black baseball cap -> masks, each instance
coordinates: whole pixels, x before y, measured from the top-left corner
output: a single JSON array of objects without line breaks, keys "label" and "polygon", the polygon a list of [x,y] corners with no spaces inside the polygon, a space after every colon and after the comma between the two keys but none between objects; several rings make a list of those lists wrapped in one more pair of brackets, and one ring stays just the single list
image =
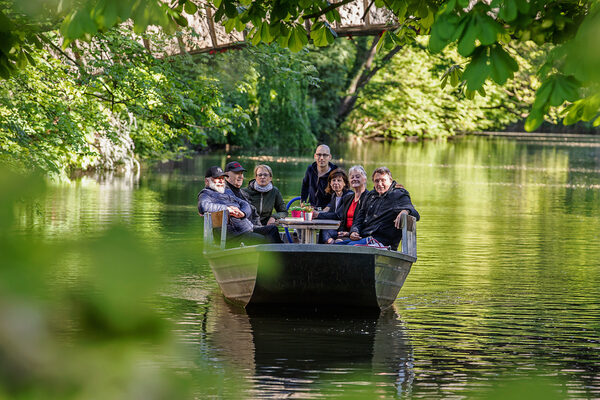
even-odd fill
[{"label": "black baseball cap", "polygon": [[226,166],[225,171],[230,172],[228,171],[237,172],[246,171],[246,169],[242,167],[242,166],[239,162],[235,161],[231,161],[233,162],[229,162]]},{"label": "black baseball cap", "polygon": [[211,166],[206,172],[205,177],[217,178],[219,177],[228,176],[228,174],[223,171],[220,167],[216,166]]}]

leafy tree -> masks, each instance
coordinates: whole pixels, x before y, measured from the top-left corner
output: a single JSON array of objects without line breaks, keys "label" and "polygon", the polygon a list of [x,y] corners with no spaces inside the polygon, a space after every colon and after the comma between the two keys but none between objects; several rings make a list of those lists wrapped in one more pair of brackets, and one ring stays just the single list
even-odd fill
[{"label": "leafy tree", "polygon": [[[125,29],[98,34],[90,43],[79,45],[72,56],[53,46],[54,51],[38,50],[31,55],[35,64],[14,73],[0,88],[0,146],[3,160],[24,168],[36,167],[54,174],[64,174],[73,169],[107,168],[112,169],[124,164],[130,168],[136,165],[138,158],[164,158],[195,146],[206,145],[206,130],[238,120],[239,110],[223,107],[220,102],[221,95],[214,81],[201,74],[190,57],[178,57],[171,59],[154,57]],[[48,43],[54,43],[51,35],[44,35]],[[152,41],[160,42],[160,36],[153,36]]]},{"label": "leafy tree", "polygon": [[[363,67],[374,45],[372,39],[364,38],[337,41],[331,46],[314,50],[309,53],[309,59],[319,71],[319,86],[311,89],[309,94],[318,111],[313,122],[316,136],[323,140],[351,136],[366,140],[371,139],[395,139],[408,136],[431,138],[452,136],[458,133],[503,128],[527,117],[526,112],[533,102],[535,95],[535,87],[540,84],[534,73],[545,60],[546,51],[533,43],[508,48],[519,64],[519,72],[503,86],[488,82],[482,92],[486,97],[474,96],[459,79],[459,66],[469,61],[459,55],[454,45],[435,55],[428,53],[426,38],[420,37],[415,43],[406,45],[392,58],[385,59],[385,53],[374,58],[369,69]],[[331,111],[343,109],[345,99],[350,97],[352,87],[354,106],[349,112],[347,120],[339,119],[339,115]],[[549,115],[555,123],[558,118],[557,110],[551,110]],[[355,83],[363,79],[359,86]]]},{"label": "leafy tree", "polygon": [[[417,34],[430,35],[429,48],[433,53],[439,52],[452,43],[457,43],[458,53],[469,60],[465,68],[455,69],[459,75],[459,83],[464,81],[471,92],[481,89],[488,79],[502,85],[518,71],[518,63],[505,49],[512,42],[524,42],[532,40],[539,44],[549,43],[557,46],[548,61],[538,72],[542,82],[525,127],[531,131],[541,124],[543,117],[551,108],[568,102],[573,104],[567,109],[566,123],[596,118],[599,108],[600,57],[592,46],[600,36],[600,10],[595,1],[494,0],[490,2],[471,2],[467,0],[432,1],[398,0],[393,1],[373,0],[372,4],[390,9],[397,18],[399,27],[385,32],[379,46],[390,50],[407,43]],[[331,31],[330,23],[340,19],[338,9],[342,5],[351,2],[344,0],[331,4],[325,1],[286,3],[275,1],[219,0],[213,3],[217,8],[215,20],[235,21],[234,26],[243,26],[250,22],[253,27],[250,33],[254,42],[273,41],[297,51],[307,43],[304,21],[309,20],[313,25],[310,34],[314,44],[319,46],[331,43],[334,37],[326,34]],[[323,15],[327,21],[320,20]],[[594,124],[600,124],[600,118]]]},{"label": "leafy tree", "polygon": [[[509,50],[515,55],[520,67],[518,74],[503,86],[488,82],[482,90],[485,97],[475,96],[467,89],[465,84],[460,85],[456,66],[465,62],[455,48],[449,48],[435,55],[428,54],[424,40],[417,40],[414,44],[405,46],[399,54],[390,61],[390,65],[368,83],[358,97],[356,106],[342,127],[342,132],[349,132],[363,140],[376,139],[395,139],[407,136],[426,138],[440,138],[466,132],[501,129],[524,118],[522,114],[533,101],[535,92],[532,86],[535,82],[531,71],[544,59],[545,52],[532,45]],[[443,84],[439,84],[441,75]],[[523,57],[518,54],[528,55]]]},{"label": "leafy tree", "polygon": [[[388,7],[394,14],[398,23],[371,42],[360,40],[351,64],[343,64],[344,82],[325,79],[320,84],[332,84],[339,90],[317,98],[312,107],[302,100],[307,91],[317,92],[292,77],[303,75],[281,63],[280,72],[287,68],[291,73],[285,79],[261,79],[270,73],[268,68],[254,69],[253,95],[246,97],[246,104],[220,104],[216,86],[179,68],[169,72],[153,73],[167,65],[154,59],[130,38],[130,45],[111,35],[108,29],[131,18],[134,33],[142,34],[149,24],[160,25],[167,34],[186,24],[185,14],[203,13],[191,0],[46,0],[28,1],[0,0],[0,75],[11,82],[4,88],[2,145],[4,155],[25,155],[47,169],[60,169],[59,165],[93,165],[98,154],[93,135],[99,132],[114,143],[131,115],[136,115],[135,130],[127,132],[142,156],[158,157],[186,146],[202,144],[206,133],[233,131],[234,143],[257,142],[259,135],[271,134],[280,129],[286,143],[300,135],[296,147],[310,142],[309,130],[318,135],[332,131],[333,122],[324,112],[326,103],[336,104],[335,125],[340,124],[361,98],[360,93],[391,58],[421,35],[429,36],[428,49],[435,55],[452,45],[465,62],[447,66],[443,83],[449,83],[469,97],[489,91],[490,82],[505,86],[519,70],[518,54],[510,50],[520,43],[550,44],[552,48],[545,63],[538,68],[538,90],[525,127],[534,130],[557,106],[566,105],[563,122],[592,121],[598,126],[600,58],[593,47],[599,35],[599,11],[595,1],[494,0],[488,3],[450,0],[444,2],[405,0],[373,0],[369,6]],[[298,52],[310,41],[317,47],[333,43],[335,36],[330,24],[339,19],[339,7],[351,1],[345,0],[331,4],[325,1],[289,3],[241,0],[213,0],[208,6],[214,8],[214,18],[228,29],[247,29],[251,43],[273,42]],[[57,77],[37,76],[37,83],[56,82],[52,90],[65,92],[62,102],[41,101],[47,107],[41,112],[27,78],[19,74],[42,57],[49,65],[51,56],[66,58],[72,53],[76,58],[69,67],[60,67],[74,85],[68,90],[59,87]],[[122,158],[133,147],[125,144],[121,152],[108,151],[108,160]],[[67,149],[66,154],[55,151],[49,162],[34,154],[52,153],[46,147]],[[85,113],[105,116],[87,125]],[[282,129],[278,119],[269,119],[278,113],[290,125]],[[112,59],[121,45],[128,57]],[[30,96],[17,107],[15,93]],[[92,60],[83,62],[76,56],[83,53]],[[22,90],[10,86],[20,79]],[[273,108],[273,93],[281,104]],[[78,107],[81,111],[76,119],[71,111]],[[236,116],[247,122],[236,126]],[[205,101],[214,101],[213,106],[204,108]],[[101,46],[112,46],[114,50],[106,51]],[[86,104],[95,96],[96,104]],[[61,36],[52,36],[58,28]]]},{"label": "leafy tree", "polygon": [[[568,102],[565,123],[595,119],[600,105],[598,83],[600,79],[600,57],[593,47],[600,36],[600,11],[596,0],[493,0],[489,2],[471,2],[467,0],[427,1],[407,0],[372,0],[371,5],[387,8],[393,12],[399,25],[385,32],[380,47],[390,49],[407,43],[416,35],[430,35],[429,48],[434,54],[452,43],[457,43],[458,52],[469,60],[465,68],[457,70],[460,75],[459,82],[465,81],[469,91],[480,90],[488,79],[502,85],[519,69],[515,59],[506,50],[509,43],[533,40],[538,44],[550,43],[557,46],[548,61],[538,72],[542,81],[525,128],[533,129],[541,124],[543,117],[551,108]],[[191,0],[181,0],[164,3],[157,0],[71,0],[73,8],[58,8],[58,0],[40,1],[45,18],[16,6],[12,0],[2,0],[3,9],[0,26],[7,27],[2,30],[1,75],[6,76],[18,66],[25,64],[38,32],[59,22],[67,44],[76,39],[86,38],[129,18],[133,19],[136,32],[141,33],[149,23],[159,25],[171,32],[176,24],[187,25],[181,14],[201,12]],[[330,24],[340,20],[339,7],[353,0],[342,0],[334,4],[324,0],[294,2],[237,0],[213,0],[209,3],[214,9],[214,19],[229,29],[245,30],[248,26],[251,43],[274,42],[298,52],[312,39],[313,45],[322,46],[332,43],[336,35]],[[35,22],[23,25],[18,22],[27,17]],[[308,33],[304,26],[307,20],[313,25]],[[597,118],[593,124],[600,124]]]},{"label": "leafy tree", "polygon": [[309,88],[314,88],[321,82],[316,78],[317,72],[312,63],[303,57],[305,52],[295,54],[276,45],[250,47],[239,51],[207,56],[196,56],[196,62],[203,65],[203,70],[217,81],[221,91],[224,95],[223,104],[243,111],[243,115],[235,123],[210,129],[208,135],[209,144],[226,144],[267,148],[280,146],[290,149],[300,149],[313,146],[315,142],[311,124],[313,107],[309,103],[308,92]]}]

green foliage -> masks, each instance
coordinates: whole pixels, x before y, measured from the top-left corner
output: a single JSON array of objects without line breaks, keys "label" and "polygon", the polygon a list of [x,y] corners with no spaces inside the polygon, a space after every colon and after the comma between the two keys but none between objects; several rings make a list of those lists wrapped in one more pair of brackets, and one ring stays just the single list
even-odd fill
[{"label": "green foliage", "polygon": [[527,119],[525,126],[526,130],[532,130],[538,127],[543,121],[543,117],[551,106],[556,107],[561,105],[566,101],[572,102],[578,99],[578,82],[571,76],[565,76],[561,74],[557,74],[548,78],[540,87],[536,93],[536,98],[533,104],[532,111]]},{"label": "green foliage", "polygon": [[[533,45],[510,51],[514,54],[527,54],[527,58],[516,56],[520,66],[518,76],[504,84],[505,88],[489,83],[479,88],[480,96],[476,96],[464,79],[469,70],[461,71],[465,60],[456,50],[448,49],[433,57],[419,45],[406,46],[393,60],[391,64],[369,83],[361,94],[356,107],[342,127],[344,132],[365,140],[376,138],[395,139],[410,136],[425,138],[436,138],[452,136],[459,133],[503,128],[520,120],[526,107],[533,102],[535,81],[531,72],[543,57],[544,52]],[[438,82],[442,80],[441,88]]]},{"label": "green foliage", "polygon": [[239,125],[220,126],[209,131],[208,144],[229,144],[262,148],[283,147],[290,149],[302,149],[315,145],[315,138],[311,129],[310,112],[311,108],[307,95],[309,88],[317,85],[316,70],[312,64],[303,59],[304,54],[293,54],[275,44],[246,49],[239,52],[231,52],[197,59],[200,63],[204,63],[203,69],[219,82],[219,86],[224,94],[223,105],[235,109],[243,110],[244,116]]},{"label": "green foliage", "polygon": [[[518,68],[515,58],[505,50],[510,42],[517,40],[522,43],[532,40],[539,45],[547,43],[564,46],[568,60],[556,72],[568,77],[572,75],[576,86],[597,93],[600,80],[596,75],[593,84],[577,75],[571,70],[579,69],[578,73],[589,75],[599,70],[597,52],[589,48],[591,43],[596,43],[599,36],[598,27],[599,18],[595,1],[546,1],[494,0],[490,3],[478,2],[472,4],[465,0],[451,0],[443,2],[394,0],[390,2],[375,1],[375,6],[388,8],[395,14],[400,28],[385,31],[378,48],[388,50],[399,45],[406,45],[418,34],[431,34],[428,48],[436,54],[452,43],[456,43],[459,54],[470,59],[463,76],[470,93],[479,90],[484,93],[483,85],[490,79],[501,85],[511,78]],[[298,51],[307,41],[302,23],[308,19],[314,24],[310,36],[316,46],[321,46],[331,43],[332,37],[328,36],[323,21],[318,18],[324,14],[330,23],[337,18],[333,10],[346,2],[339,2],[335,5],[320,1],[293,3],[269,2],[255,3],[224,0],[213,3],[218,9],[214,20],[239,21],[237,26],[241,27],[248,23],[261,28],[253,37],[253,43],[277,41],[280,45]],[[548,103],[541,100],[536,103],[526,126],[530,129],[537,128],[549,110]],[[552,75],[541,75],[542,82],[553,80]],[[573,121],[579,113],[573,111],[568,120]],[[562,103],[569,102],[572,96],[563,96]],[[556,84],[548,83],[558,90],[556,96],[560,97],[560,90]],[[583,61],[583,67],[577,66],[578,55]],[[582,93],[578,93],[575,100],[582,97]]]},{"label": "green foliage", "polygon": [[308,94],[310,101],[314,106],[310,111],[312,130],[317,138],[323,141],[335,138],[338,134],[337,128],[336,113],[340,103],[340,99],[344,96],[352,77],[354,62],[358,56],[358,52],[366,47],[368,39],[363,37],[353,40],[338,40],[331,46],[319,48],[308,47],[307,60],[318,70],[319,85],[311,85],[308,89]]},{"label": "green foliage", "polygon": [[[140,44],[140,34],[162,50],[177,27],[187,26],[185,15],[203,12],[192,0],[180,0],[169,3],[156,0],[43,0],[28,2],[0,0],[0,74],[8,83],[0,88],[0,161],[22,168],[36,167],[60,176],[73,169],[134,167],[139,159],[169,158],[206,145],[232,144],[241,146],[303,148],[313,146],[316,138],[325,139],[338,135],[338,108],[360,67],[367,40],[334,42],[333,24],[341,19],[337,8],[345,2],[305,1],[294,3],[215,0],[215,21],[223,23],[227,32],[247,30],[250,41],[256,45],[239,53],[196,57],[186,55],[170,58],[162,52],[151,54]],[[392,9],[399,25],[384,32],[377,45],[380,54],[374,61],[375,69],[383,65],[385,53],[403,46],[406,59],[367,86],[358,103],[360,109],[354,112],[342,133],[359,132],[361,137],[446,136],[459,132],[498,128],[523,117],[522,109],[533,104],[525,128],[533,129],[562,111],[566,125],[582,120],[599,125],[600,60],[593,45],[600,36],[600,13],[592,2],[560,2],[501,0],[471,4],[467,0],[431,1],[402,0],[378,1],[374,5]],[[527,69],[515,49],[531,40],[554,45],[546,62]],[[425,85],[433,75],[432,85],[441,74],[442,90],[450,82],[451,93]],[[423,41],[417,37],[428,35],[432,56],[417,50]],[[150,23],[164,28],[160,34],[144,33]],[[110,29],[129,18],[133,21],[132,28]],[[530,99],[531,88],[537,88],[537,101]],[[414,68],[424,74],[417,79]],[[407,93],[418,87],[421,93]]]},{"label": "green foliage", "polygon": [[[186,265],[200,257],[197,230],[181,232],[187,238],[173,242],[159,237],[160,243],[149,240],[147,233],[156,234],[155,226],[146,223],[123,226],[86,226],[83,230],[57,229],[50,240],[45,231],[58,228],[53,221],[57,210],[54,196],[46,194],[44,180],[39,176],[14,174],[0,168],[0,268],[0,399],[154,399],[241,398],[244,385],[232,369],[215,367],[178,335],[181,331],[174,322],[181,320],[181,310],[170,309],[174,266]],[[78,196],[76,201],[65,206],[64,211],[77,214],[82,199]]]},{"label": "green foliage", "polygon": [[332,43],[337,35],[337,34],[327,22],[319,21],[311,27],[310,36],[313,41],[313,45],[320,47],[326,46]]},{"label": "green foliage", "polygon": [[[400,28],[385,32],[380,45],[385,49],[410,42],[415,36],[431,34],[429,48],[435,53],[456,42],[459,54],[471,59],[464,77],[470,91],[479,90],[489,78],[502,84],[515,73],[515,59],[504,50],[511,40],[523,43],[531,40],[540,45],[547,43],[563,46],[565,59],[550,75],[541,73],[541,81],[545,81],[556,73],[572,77],[580,88],[577,99],[583,99],[599,90],[600,79],[597,75],[599,63],[597,53],[593,47],[600,35],[598,28],[600,18],[596,1],[494,0],[489,3],[481,2],[471,3],[465,0],[427,1],[405,0],[384,1],[376,0],[375,7],[386,7],[394,13]],[[65,47],[77,39],[89,40],[92,36],[130,18],[135,32],[140,34],[151,24],[160,26],[168,33],[174,33],[176,27],[185,27],[188,23],[184,13],[192,14],[201,12],[192,0],[180,0],[169,3],[158,0],[39,0],[35,6],[25,6],[13,0],[0,0],[0,76],[6,78],[33,61],[31,53],[40,40],[39,34],[60,27]],[[322,46],[332,43],[335,33],[328,24],[341,20],[338,8],[350,1],[342,1],[332,4],[325,0],[291,2],[238,0],[213,0],[214,20],[223,24],[227,31],[249,29],[252,44],[277,42],[281,46],[298,53],[312,39],[313,45]],[[527,128],[535,128],[548,108],[545,102],[539,101],[533,109]],[[308,33],[303,25],[308,20],[314,28]],[[578,115],[575,111],[569,117],[570,122]],[[582,77],[593,77],[593,81]]]},{"label": "green foliage", "polygon": [[[201,74],[191,58],[182,56],[173,59],[153,57],[137,40],[130,31],[123,29],[100,34],[89,44],[78,43],[76,57],[81,56],[86,62],[79,61],[67,53],[57,53],[57,48],[39,50],[32,55],[37,66],[29,66],[15,73],[0,89],[0,145],[3,161],[22,168],[38,168],[61,176],[74,169],[113,168],[123,165],[130,168],[137,163],[137,158],[162,158],[188,151],[189,147],[206,145],[206,130],[241,119],[242,114],[239,110],[220,106],[221,95],[215,82]],[[153,43],[161,44],[161,36],[152,36]],[[53,45],[53,39],[50,35],[46,40]]]},{"label": "green foliage", "polygon": [[[441,10],[431,30],[429,48],[434,52],[439,52],[450,43],[457,42],[460,55],[472,58],[463,75],[469,90],[476,91],[490,78],[502,86],[519,68],[513,57],[503,49],[511,40],[511,36],[523,41],[532,40],[539,44],[550,43],[558,45],[548,63],[539,70],[542,82],[525,125],[526,130],[533,130],[540,126],[552,107],[575,101],[581,98],[580,87],[597,94],[600,75],[590,71],[597,71],[600,65],[594,51],[588,54],[581,53],[589,50],[589,42],[599,38],[598,24],[599,18],[593,2],[564,2],[554,5],[541,1],[494,0],[490,4],[478,3],[467,12],[459,2],[449,2]],[[580,108],[574,106],[565,121],[572,123],[576,121]],[[588,116],[595,103],[591,100],[588,105]],[[497,6],[497,18],[491,18]]]},{"label": "green foliage", "polygon": [[65,165],[79,164],[85,166],[93,155],[91,142],[94,140],[93,131],[101,132],[107,129],[107,118],[100,106],[83,95],[84,89],[79,87],[69,75],[68,68],[44,52],[40,55],[34,54],[37,67],[26,68],[13,75],[0,89],[0,145],[3,161],[25,168],[37,168],[60,175]]},{"label": "green foliage", "polygon": [[[62,398],[66,399],[127,398],[133,393],[144,393],[144,397],[159,399],[191,397],[190,382],[172,369],[160,368],[158,362],[165,358],[179,357],[170,325],[152,303],[163,281],[156,255],[133,234],[122,228],[112,228],[100,237],[89,241],[45,243],[37,236],[15,231],[14,211],[17,204],[27,208],[43,194],[43,182],[39,178],[11,175],[0,169],[0,183],[5,188],[0,195],[3,216],[0,220],[0,383],[0,398]],[[74,269],[67,261],[74,253],[80,261]]]}]

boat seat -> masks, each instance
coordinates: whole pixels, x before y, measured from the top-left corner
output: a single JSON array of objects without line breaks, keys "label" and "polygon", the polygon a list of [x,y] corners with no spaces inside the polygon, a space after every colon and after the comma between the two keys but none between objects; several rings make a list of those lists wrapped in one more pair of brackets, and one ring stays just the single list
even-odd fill
[{"label": "boat seat", "polygon": [[210,215],[212,226],[213,229],[217,228],[221,228],[223,224],[223,211],[218,211],[220,212],[207,213]]},{"label": "boat seat", "polygon": [[212,212],[213,213],[207,212],[204,213],[204,246],[205,250],[210,247],[215,245],[214,240],[214,229],[220,230],[220,239],[219,246],[222,250],[225,248],[227,229],[227,224],[229,213],[225,209],[224,211]]}]

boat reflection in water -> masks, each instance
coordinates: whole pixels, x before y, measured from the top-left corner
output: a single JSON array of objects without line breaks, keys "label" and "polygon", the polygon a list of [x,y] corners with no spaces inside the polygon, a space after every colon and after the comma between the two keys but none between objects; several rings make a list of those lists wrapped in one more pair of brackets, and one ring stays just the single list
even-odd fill
[{"label": "boat reflection in water", "polygon": [[254,310],[248,315],[244,310],[226,303],[222,296],[214,294],[208,317],[207,335],[219,359],[244,374],[248,380],[252,397],[278,398],[283,397],[315,398],[324,394],[375,393],[391,397],[403,396],[410,393],[414,374],[412,368],[412,350],[404,325],[393,308],[376,315],[354,315],[347,310],[338,310],[334,313],[312,314],[279,310]]}]

